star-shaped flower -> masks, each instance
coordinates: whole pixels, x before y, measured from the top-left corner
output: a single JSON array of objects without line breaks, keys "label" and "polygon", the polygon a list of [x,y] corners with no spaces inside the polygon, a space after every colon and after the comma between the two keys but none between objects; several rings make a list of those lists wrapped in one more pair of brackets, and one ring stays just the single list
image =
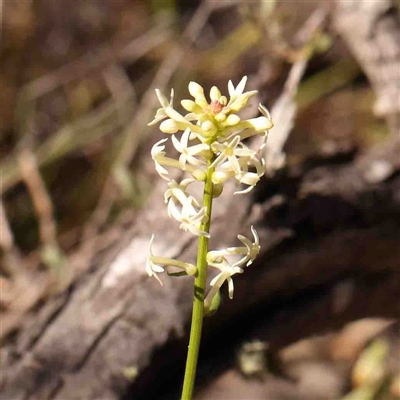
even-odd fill
[{"label": "star-shaped flower", "polygon": [[[189,195],[186,191],[187,187],[196,180],[188,178],[183,180],[179,183],[174,180],[170,180],[168,184],[169,190],[168,188],[164,194],[164,199],[166,204],[171,198],[176,198],[181,204],[181,205],[185,204],[189,196]],[[198,203],[192,196],[192,202],[196,207],[200,207]]]},{"label": "star-shaped flower", "polygon": [[146,270],[149,276],[154,276],[162,286],[163,284],[157,274],[165,271],[165,267],[166,268],[174,267],[182,269],[183,271],[177,273],[175,272],[168,272],[169,275],[179,276],[182,275],[195,275],[197,272],[197,267],[193,264],[174,259],[164,257],[154,256],[152,249],[154,237],[154,233],[151,237],[149,245],[149,255],[146,262]]},{"label": "star-shaped flower", "polygon": [[155,117],[152,121],[148,124],[149,126],[154,125],[166,118],[167,118],[167,115],[164,108],[169,107],[173,108],[174,91],[175,90],[171,89],[170,100],[169,102],[159,89],[156,89],[156,94],[160,103],[162,107],[157,110]]},{"label": "star-shaped flower", "polygon": [[166,139],[162,139],[154,144],[151,151],[151,155],[155,163],[155,166],[156,170],[161,177],[165,180],[169,181],[168,172],[160,163],[160,160],[164,158],[165,154],[165,145],[161,145],[164,143],[168,140],[167,137]]},{"label": "star-shaped flower", "polygon": [[244,144],[240,143],[240,138],[237,134],[229,143],[225,142],[220,143],[218,142],[213,143],[211,147],[214,153],[218,154],[217,158],[214,161],[210,166],[215,168],[223,164],[227,160],[224,170],[227,171],[228,167],[236,175],[240,175],[241,171],[240,163],[236,157],[254,157],[256,153],[252,150],[246,147]]},{"label": "star-shaped flower", "polygon": [[149,244],[149,255],[146,262],[146,270],[149,276],[149,277],[154,276],[161,285],[163,285],[162,281],[160,279],[157,274],[165,271],[164,268],[159,265],[153,263],[152,259],[154,258],[153,252],[152,249],[154,237],[154,233],[151,237]]},{"label": "star-shaped flower", "polygon": [[257,90],[255,90],[243,93],[245,86],[247,82],[247,76],[244,76],[235,89],[234,85],[230,79],[228,86],[228,90],[230,97],[230,99],[227,105],[228,108],[233,111],[236,112],[243,108],[247,105],[249,99],[253,96],[257,94]]},{"label": "star-shaped flower", "polygon": [[244,247],[228,248],[228,251],[233,250],[234,254],[243,254],[246,255],[232,266],[237,266],[241,265],[246,264],[247,267],[251,265],[259,253],[261,248],[259,242],[259,237],[257,232],[253,226],[251,226],[251,230],[254,238],[254,242],[242,235],[238,235],[238,239],[246,246]]},{"label": "star-shaped flower", "polygon": [[228,290],[229,298],[232,299],[234,294],[234,286],[232,276],[239,273],[243,273],[243,269],[239,267],[235,266],[231,266],[225,258],[223,258],[218,262],[208,262],[209,265],[216,268],[220,270],[220,273],[213,278],[210,283],[211,289],[207,295],[204,302],[205,309],[209,309],[209,308],[214,297],[220,289],[224,282],[227,281],[228,283]]},{"label": "star-shaped flower", "polygon": [[190,232],[197,236],[203,236],[210,237],[209,233],[205,232],[200,229],[200,225],[205,222],[206,214],[206,208],[204,207],[197,211],[194,205],[198,205],[197,201],[192,196],[188,196],[186,200],[182,205],[180,210],[173,196],[168,203],[168,215],[176,220],[181,223],[180,225],[180,229]]},{"label": "star-shaped flower", "polygon": [[180,152],[181,154],[179,158],[179,162],[181,165],[184,171],[186,167],[186,163],[189,163],[195,166],[200,166],[205,164],[204,158],[203,160],[193,157],[209,150],[209,145],[203,143],[189,146],[188,144],[191,133],[190,129],[188,127],[183,133],[180,141],[172,134],[172,141],[174,146],[176,150]]},{"label": "star-shaped flower", "polygon": [[[239,160],[241,170],[240,174],[236,175],[235,177],[239,183],[248,185],[248,188],[243,190],[234,192],[234,194],[242,194],[249,193],[256,185],[265,172],[265,166],[264,159],[261,159],[261,163],[256,157],[244,157]],[[247,168],[252,167],[257,170],[254,172],[249,172]]]},{"label": "star-shaped flower", "polygon": [[210,264],[210,266],[212,262],[221,262],[221,260],[228,256],[233,256],[238,255],[243,257],[231,265],[235,267],[243,266],[245,263],[247,267],[251,265],[259,253],[260,251],[259,237],[257,232],[253,226],[251,226],[251,230],[254,238],[254,242],[242,235],[238,235],[238,239],[244,244],[244,246],[238,247],[232,247],[220,250],[210,251],[207,255],[207,260]]}]

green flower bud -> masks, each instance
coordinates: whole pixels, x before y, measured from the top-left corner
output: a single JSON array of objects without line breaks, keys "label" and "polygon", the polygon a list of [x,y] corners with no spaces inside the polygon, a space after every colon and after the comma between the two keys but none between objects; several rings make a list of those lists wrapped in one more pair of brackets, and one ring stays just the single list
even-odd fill
[{"label": "green flower bud", "polygon": [[222,194],[223,190],[224,187],[222,183],[218,184],[214,184],[213,189],[213,194],[212,192],[213,198],[217,198]]},{"label": "green flower bud", "polygon": [[219,289],[211,301],[211,305],[210,303],[209,307],[205,307],[204,313],[205,311],[205,316],[211,316],[215,314],[217,312],[221,302],[221,296],[220,291]]}]

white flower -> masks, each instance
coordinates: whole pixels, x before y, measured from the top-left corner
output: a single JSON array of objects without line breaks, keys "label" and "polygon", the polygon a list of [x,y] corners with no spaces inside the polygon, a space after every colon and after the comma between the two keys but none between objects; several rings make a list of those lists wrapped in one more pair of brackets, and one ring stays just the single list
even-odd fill
[{"label": "white flower", "polygon": [[176,220],[181,223],[179,228],[185,231],[189,231],[197,236],[203,236],[210,237],[209,233],[205,232],[200,229],[200,225],[205,222],[206,216],[206,208],[202,207],[198,212],[195,208],[195,205],[198,205],[197,200],[192,197],[193,196],[188,196],[186,200],[182,205],[180,210],[172,196],[168,204],[168,215]]},{"label": "white flower", "polygon": [[[175,197],[182,205],[185,204],[189,196],[186,191],[189,184],[195,182],[195,179],[185,179],[178,183],[174,180],[170,180],[168,184],[169,190],[168,188],[164,194],[165,203],[167,203],[170,198]],[[192,196],[192,202],[196,207],[200,207],[198,203]]]},{"label": "white flower", "polygon": [[153,242],[154,238],[154,233],[151,237],[149,245],[149,255],[146,262],[146,270],[149,276],[154,276],[158,281],[162,285],[163,285],[160,279],[157,274],[165,271],[165,269],[171,266],[182,269],[184,271],[177,273],[170,273],[173,275],[180,275],[184,274],[189,275],[194,275],[197,273],[197,269],[195,265],[185,262],[179,260],[162,257],[155,256],[152,251]]},{"label": "white flower", "polygon": [[[239,160],[239,165],[240,163],[241,170],[240,174],[236,175],[235,177],[239,183],[248,185],[248,188],[243,190],[234,192],[235,195],[240,194],[249,193],[256,185],[265,172],[265,164],[263,158],[261,162],[255,157],[250,157],[248,158],[244,157]],[[256,172],[249,172],[248,169],[249,166],[256,168]]]},{"label": "white flower", "polygon": [[206,207],[202,207],[196,214],[192,214],[190,204],[188,200],[182,208],[180,229],[190,232],[197,236],[203,236],[210,237],[209,233],[205,232],[200,229],[201,224],[205,221],[207,217],[206,212]]},{"label": "white flower", "polygon": [[179,158],[179,162],[181,165],[183,170],[185,170],[186,164],[187,162],[193,165],[198,166],[206,164],[204,160],[199,160],[193,156],[198,155],[205,151],[209,150],[209,145],[205,144],[204,143],[190,146],[188,146],[189,137],[191,133],[190,129],[186,129],[183,133],[180,142],[173,134],[172,141],[174,146],[176,150],[180,152],[181,154]]},{"label": "white flower", "polygon": [[214,153],[219,153],[217,157],[211,165],[211,167],[216,167],[222,165],[227,159],[228,161],[225,165],[225,171],[229,169],[234,172],[235,175],[240,175],[241,171],[241,168],[237,157],[254,157],[256,153],[245,146],[244,144],[240,143],[240,136],[236,136],[228,143],[224,142],[222,143],[214,142],[211,147]]},{"label": "white flower", "polygon": [[227,107],[234,112],[238,111],[246,106],[249,99],[256,94],[257,94],[257,90],[255,90],[243,93],[247,80],[247,76],[244,76],[235,89],[231,80],[230,80],[228,84],[228,90],[230,97]]},{"label": "white flower", "polygon": [[230,143],[213,143],[211,147],[214,152],[219,154],[211,165],[214,168],[222,164],[227,158],[232,169],[236,174],[240,174],[240,166],[238,161],[235,155],[235,151],[241,137],[235,136]]},{"label": "white flower", "polygon": [[[217,171],[213,172],[212,179],[214,184],[223,184],[228,179],[234,177],[239,184],[245,184],[249,186],[246,189],[234,192],[234,194],[242,194],[250,192],[253,189],[265,172],[265,168],[264,159],[260,162],[256,157],[251,155],[252,156],[244,156],[237,159],[239,166],[239,171],[237,171],[236,163],[232,165],[231,160],[226,161],[219,166]],[[249,172],[249,167],[255,168],[256,172]],[[251,154],[252,150],[248,149],[249,152],[246,154]],[[245,153],[247,149],[244,149]]]},{"label": "white flower", "polygon": [[228,90],[230,97],[231,100],[235,100],[238,96],[242,95],[244,89],[247,82],[247,76],[244,76],[239,83],[236,88],[234,86],[232,81],[230,80],[229,79],[228,86]]},{"label": "white flower", "polygon": [[234,256],[238,255],[243,257],[231,265],[234,267],[238,267],[246,264],[247,267],[251,265],[259,253],[261,248],[259,242],[259,237],[257,232],[253,226],[251,226],[251,230],[254,238],[254,242],[242,235],[237,235],[238,239],[246,246],[236,247],[232,247],[220,250],[210,251],[207,255],[207,260],[210,264],[213,262],[219,262],[223,259],[228,256]]},{"label": "white flower", "polygon": [[164,121],[160,124],[160,130],[165,133],[175,133],[180,130],[184,131],[186,128],[190,128],[191,131],[199,134],[203,133],[200,127],[194,125],[190,122],[191,116],[189,115],[185,117],[173,108],[173,101],[174,93],[172,89],[171,94],[171,98],[169,102],[159,89],[156,89],[156,93],[162,108],[157,110],[155,118],[148,125],[152,125],[157,123],[168,117],[168,119]]},{"label": "white flower", "polygon": [[259,253],[261,248],[259,242],[259,237],[257,232],[253,226],[251,226],[251,230],[254,238],[254,242],[242,235],[238,235],[238,239],[246,246],[244,247],[228,248],[228,251],[234,251],[234,254],[245,254],[245,257],[244,257],[233,265],[236,266],[246,264],[247,267],[252,264]]},{"label": "white flower", "polygon": [[234,286],[232,276],[239,273],[243,273],[243,269],[239,267],[235,266],[231,266],[225,258],[223,258],[217,262],[209,262],[209,265],[216,268],[220,270],[220,273],[214,277],[210,283],[211,289],[205,298],[204,305],[207,310],[209,308],[214,297],[217,293],[225,281],[229,282],[228,283],[228,290],[229,298],[232,299],[234,292]]},{"label": "white flower", "polygon": [[154,264],[153,261],[154,256],[152,250],[153,243],[154,237],[154,233],[151,237],[149,244],[149,257],[147,258],[146,265],[146,270],[149,276],[149,277],[154,276],[162,286],[163,284],[157,274],[160,273],[164,272],[164,268],[159,265]]},{"label": "white flower", "polygon": [[157,110],[155,117],[148,125],[150,126],[155,124],[161,121],[167,117],[167,115],[165,112],[165,108],[168,107],[173,107],[174,90],[172,88],[171,90],[170,101],[168,102],[164,95],[163,95],[159,89],[156,89],[156,94],[162,107]]},{"label": "white flower", "polygon": [[168,175],[168,171],[160,164],[160,162],[164,157],[166,153],[165,154],[164,148],[165,150],[165,145],[160,145],[164,143],[169,139],[161,139],[160,141],[156,142],[153,146],[151,151],[151,155],[155,163],[155,166],[156,170],[163,179],[169,181]]}]

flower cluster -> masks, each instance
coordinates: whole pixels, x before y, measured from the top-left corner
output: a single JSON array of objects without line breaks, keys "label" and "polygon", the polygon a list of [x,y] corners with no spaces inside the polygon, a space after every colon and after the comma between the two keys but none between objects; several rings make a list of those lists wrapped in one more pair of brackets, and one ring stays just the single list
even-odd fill
[{"label": "flower cluster", "polygon": [[[151,153],[157,173],[168,182],[168,188],[165,193],[165,201],[168,205],[168,215],[180,223],[180,228],[195,235],[210,237],[202,227],[208,220],[207,208],[196,199],[189,191],[191,185],[197,182],[205,182],[209,176],[213,184],[213,197],[220,196],[226,181],[232,179],[239,185],[246,186],[234,194],[247,193],[253,189],[265,172],[264,162],[259,154],[266,141],[268,130],[274,126],[268,111],[261,103],[258,108],[262,115],[256,118],[242,120],[238,114],[258,91],[243,91],[248,77],[244,77],[235,88],[230,80],[228,86],[229,99],[215,86],[211,88],[208,101],[201,86],[193,81],[189,85],[189,92],[193,99],[181,100],[181,105],[188,113],[182,114],[173,108],[174,93],[172,89],[169,101],[157,88],[156,93],[162,107],[157,110],[154,120],[148,125],[160,123],[160,131],[171,135],[171,143],[179,154],[178,160],[167,156],[165,149],[168,138],[162,139],[153,146]],[[245,246],[228,248],[220,251],[210,251],[207,256],[208,266],[219,269],[220,273],[211,281],[211,289],[205,300],[205,306],[208,307],[214,296],[225,281],[228,282],[230,299],[233,295],[232,275],[243,272],[242,265],[250,266],[260,249],[257,231],[252,227],[254,242],[240,235],[238,237]],[[182,274],[195,275],[197,271],[194,265],[175,260],[154,256],[150,247],[150,254],[147,264],[147,271],[150,276],[154,275],[159,280],[157,274],[172,266],[182,269]],[[265,138],[259,151],[255,151],[246,146],[243,140],[255,135],[260,135]],[[180,169],[190,175],[179,183],[169,177],[168,168]],[[236,255],[242,257],[231,264],[228,259]],[[181,136],[177,137],[179,131]]]}]

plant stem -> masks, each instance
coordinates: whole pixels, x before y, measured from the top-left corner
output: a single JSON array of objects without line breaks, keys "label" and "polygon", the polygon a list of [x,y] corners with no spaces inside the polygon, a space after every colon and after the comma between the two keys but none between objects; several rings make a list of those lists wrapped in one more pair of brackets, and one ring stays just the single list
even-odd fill
[{"label": "plant stem", "polygon": [[[200,236],[198,240],[197,269],[198,272],[194,282],[194,291],[192,317],[189,344],[181,400],[191,400],[193,395],[197,366],[202,331],[204,312],[204,301],[207,271],[207,263],[206,258],[208,251],[208,245],[209,239],[204,236]],[[206,208],[207,219],[201,226],[201,230],[209,234],[212,208],[213,191],[212,174],[215,169],[209,167],[207,171],[207,175],[205,183],[203,198],[203,204]]]}]

